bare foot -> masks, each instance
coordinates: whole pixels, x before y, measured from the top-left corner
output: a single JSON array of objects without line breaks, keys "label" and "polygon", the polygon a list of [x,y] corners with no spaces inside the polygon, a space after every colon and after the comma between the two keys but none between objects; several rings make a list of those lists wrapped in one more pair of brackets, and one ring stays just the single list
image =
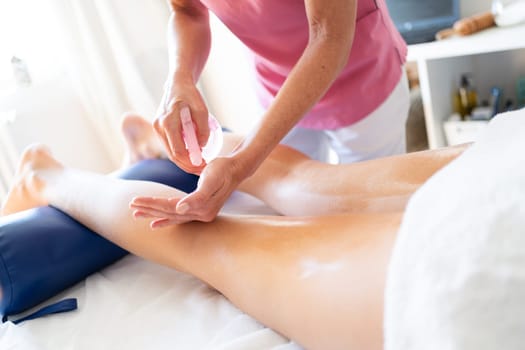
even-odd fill
[{"label": "bare foot", "polygon": [[127,166],[144,159],[159,158],[165,156],[162,146],[156,135],[152,125],[144,118],[138,115],[130,113],[126,113],[122,118],[121,125],[122,132],[127,145],[127,150],[123,166]]},{"label": "bare foot", "polygon": [[7,215],[35,207],[48,205],[42,194],[44,189],[44,181],[38,176],[39,172],[56,168],[62,168],[61,164],[53,158],[48,148],[42,145],[30,145],[23,153],[16,172],[13,183],[7,196],[0,208],[0,215]]}]

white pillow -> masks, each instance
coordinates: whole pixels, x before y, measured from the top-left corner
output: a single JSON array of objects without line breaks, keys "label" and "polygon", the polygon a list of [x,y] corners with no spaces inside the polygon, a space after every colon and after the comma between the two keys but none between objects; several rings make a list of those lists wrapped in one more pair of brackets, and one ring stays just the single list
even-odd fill
[{"label": "white pillow", "polygon": [[490,123],[480,140],[454,161],[431,178],[412,198],[407,208],[390,262],[385,298],[385,350],[431,349],[448,350],[525,349],[525,109],[497,116]]}]

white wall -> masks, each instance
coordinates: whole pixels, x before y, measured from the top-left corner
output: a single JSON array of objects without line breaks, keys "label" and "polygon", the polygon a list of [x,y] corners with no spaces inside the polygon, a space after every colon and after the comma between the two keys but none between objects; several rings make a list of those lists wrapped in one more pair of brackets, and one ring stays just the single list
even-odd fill
[{"label": "white wall", "polygon": [[238,133],[247,133],[263,113],[254,90],[255,79],[251,65],[250,57],[244,46],[213,14],[211,18],[212,36],[212,47],[209,59],[202,75],[201,83],[210,112],[215,115],[222,125],[228,127]]},{"label": "white wall", "polygon": [[492,1],[490,0],[461,0],[460,5],[461,16],[464,17],[471,16],[471,15],[483,12],[488,11],[491,9],[491,5]]},{"label": "white wall", "polygon": [[50,147],[54,155],[66,165],[101,172],[107,172],[115,169],[107,154],[82,108],[82,104],[75,95],[73,87],[66,75],[58,75],[48,80],[37,82],[31,86],[19,88],[9,95],[0,98],[0,110],[8,111],[15,110],[16,116],[14,122],[6,125],[5,129],[15,149],[20,152],[28,145],[34,143],[43,143]]}]

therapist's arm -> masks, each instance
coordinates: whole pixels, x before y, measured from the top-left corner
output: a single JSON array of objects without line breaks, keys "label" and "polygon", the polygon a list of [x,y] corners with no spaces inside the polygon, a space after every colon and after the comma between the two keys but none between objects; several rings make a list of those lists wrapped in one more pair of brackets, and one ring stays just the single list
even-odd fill
[{"label": "therapist's arm", "polygon": [[242,165],[246,176],[252,173],[282,139],[319,100],[326,92],[345,66],[348,60],[354,36],[357,7],[357,0],[305,0],[306,8],[309,24],[309,42],[301,57],[293,69],[260,123],[245,140],[234,156]]},{"label": "therapist's arm", "polygon": [[[270,107],[260,122],[231,155],[215,159],[205,168],[201,176],[197,190],[180,200],[171,202],[178,208],[167,215],[165,210],[162,217],[166,220],[157,221],[159,226],[196,220],[201,221],[210,221],[214,219],[224,203],[241,182],[255,172],[258,167],[288,132],[325,93],[346,64],[349,56],[354,36],[357,7],[357,0],[305,0],[306,8],[309,24],[309,41],[303,53]],[[155,216],[155,207],[148,214]],[[159,202],[159,206],[165,205]]]},{"label": "therapist's arm", "polygon": [[196,125],[198,142],[201,146],[205,145],[209,135],[208,118],[208,111],[201,95],[196,86],[198,80],[209,55],[211,44],[211,39],[208,10],[199,1],[189,0],[171,0],[169,2],[172,12],[169,20],[167,34],[169,58],[169,71],[162,100],[159,107],[154,125],[155,129],[163,142],[169,158],[186,171],[195,173],[199,173],[205,165],[193,166],[189,160],[181,134],[180,110],[184,106],[189,106],[193,120]]}]

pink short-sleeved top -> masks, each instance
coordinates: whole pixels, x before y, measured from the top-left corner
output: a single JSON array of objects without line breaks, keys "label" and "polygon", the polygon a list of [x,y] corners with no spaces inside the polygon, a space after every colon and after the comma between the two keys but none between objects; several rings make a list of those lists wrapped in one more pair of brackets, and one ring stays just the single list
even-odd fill
[{"label": "pink short-sleeved top", "polygon": [[[364,118],[378,107],[389,95],[399,81],[406,58],[407,47],[391,20],[384,0],[358,0],[356,29],[350,56],[347,64],[325,95],[299,122],[299,126],[312,129],[335,129],[350,125]],[[253,52],[256,76],[259,83],[258,94],[264,107],[269,106],[307,45],[309,32],[304,0],[199,0],[214,14]]]}]

